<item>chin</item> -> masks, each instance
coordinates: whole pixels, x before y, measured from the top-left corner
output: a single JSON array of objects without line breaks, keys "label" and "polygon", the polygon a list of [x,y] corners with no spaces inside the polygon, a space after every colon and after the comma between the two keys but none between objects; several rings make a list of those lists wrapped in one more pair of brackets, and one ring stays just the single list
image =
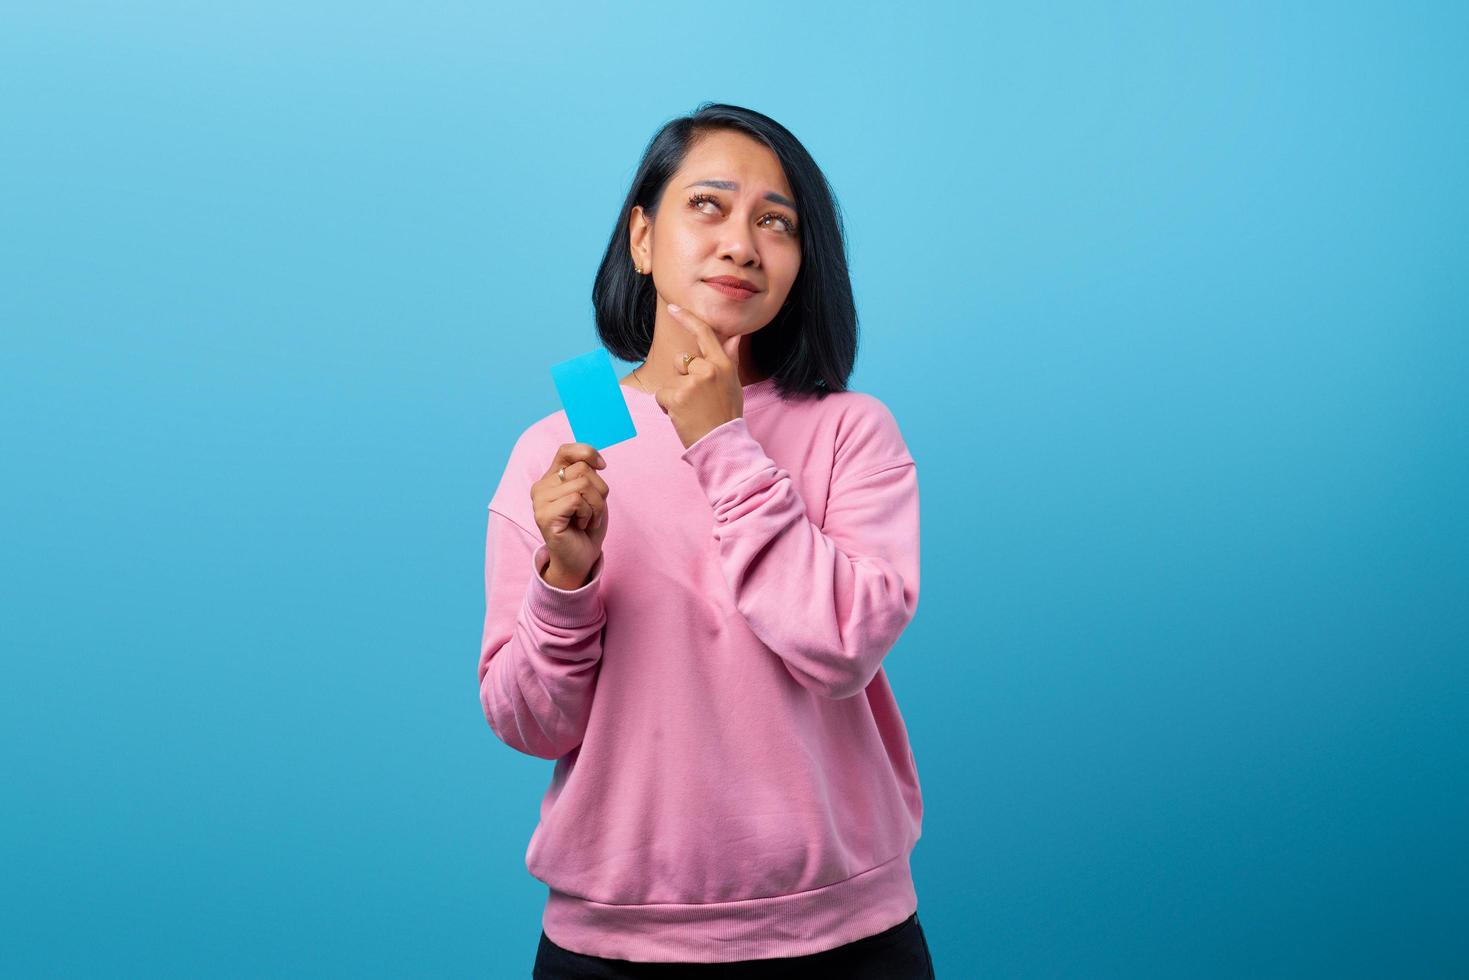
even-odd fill
[{"label": "chin", "polygon": [[728,337],[742,332],[742,323],[737,320],[733,322],[726,322],[718,312],[708,313],[701,311],[695,311],[697,316],[704,320],[715,332],[723,337]]}]

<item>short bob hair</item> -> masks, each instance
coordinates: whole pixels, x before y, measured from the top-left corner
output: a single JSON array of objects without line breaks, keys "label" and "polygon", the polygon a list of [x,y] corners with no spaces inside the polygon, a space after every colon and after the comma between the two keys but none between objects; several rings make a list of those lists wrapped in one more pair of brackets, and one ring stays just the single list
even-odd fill
[{"label": "short bob hair", "polygon": [[667,122],[649,142],[616,221],[593,286],[592,296],[598,334],[603,345],[617,358],[631,362],[645,360],[651,348],[657,299],[651,277],[637,273],[628,247],[629,221],[633,207],[640,205],[653,218],[668,182],[677,171],[690,148],[708,132],[721,129],[742,132],[770,148],[778,159],[792,191],[799,219],[801,265],[786,302],[770,322],[750,335],[752,361],[762,375],[772,377],[781,398],[812,393],[819,399],[834,391],[844,391],[854,365],[857,346],[857,317],[846,257],[844,231],[836,199],[825,176],[803,145],[783,125],[758,112],[730,104],[701,103],[694,113]]}]

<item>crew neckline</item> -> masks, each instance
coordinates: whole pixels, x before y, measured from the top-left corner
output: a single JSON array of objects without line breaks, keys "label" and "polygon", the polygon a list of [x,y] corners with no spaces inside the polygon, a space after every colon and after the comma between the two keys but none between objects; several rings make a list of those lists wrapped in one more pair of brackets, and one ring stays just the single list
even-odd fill
[{"label": "crew neckline", "polygon": [[[745,412],[779,401],[780,397],[775,385],[775,378],[772,376],[741,387],[743,395],[743,406]],[[619,379],[619,387],[623,388],[628,394],[624,396],[629,404],[636,403],[657,409],[661,414],[662,410],[658,405],[654,394],[644,390],[636,384],[623,384]]]}]

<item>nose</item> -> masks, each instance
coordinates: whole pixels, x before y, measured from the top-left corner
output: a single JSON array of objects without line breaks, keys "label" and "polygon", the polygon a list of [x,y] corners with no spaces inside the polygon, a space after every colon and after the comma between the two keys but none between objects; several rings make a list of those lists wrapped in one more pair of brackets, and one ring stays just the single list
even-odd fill
[{"label": "nose", "polygon": [[726,231],[726,236],[720,246],[720,257],[730,259],[740,266],[758,265],[758,253],[749,230],[740,222],[729,222]]}]

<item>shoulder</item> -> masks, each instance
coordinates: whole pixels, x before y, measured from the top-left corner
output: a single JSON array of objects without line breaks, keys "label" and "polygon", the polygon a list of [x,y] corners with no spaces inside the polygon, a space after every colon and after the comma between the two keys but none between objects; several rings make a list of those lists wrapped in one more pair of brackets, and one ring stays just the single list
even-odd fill
[{"label": "shoulder", "polygon": [[834,468],[856,473],[914,462],[899,424],[892,410],[877,396],[866,392],[850,390],[830,394],[823,400],[824,410],[831,413],[834,421]]},{"label": "shoulder", "polygon": [[569,423],[564,410],[557,410],[534,421],[523,428],[508,453],[499,482],[489,501],[489,509],[516,522],[527,530],[534,530],[534,520],[530,497],[530,487],[544,475],[558,447],[572,440]]}]

